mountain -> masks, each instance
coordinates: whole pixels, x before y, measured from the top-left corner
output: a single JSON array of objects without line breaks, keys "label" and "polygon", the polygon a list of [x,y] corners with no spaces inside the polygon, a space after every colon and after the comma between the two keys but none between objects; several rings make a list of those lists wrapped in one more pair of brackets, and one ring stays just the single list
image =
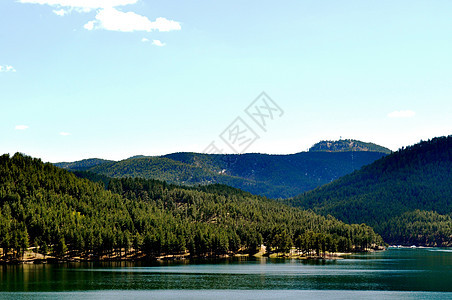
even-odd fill
[{"label": "mountain", "polygon": [[187,250],[192,255],[215,255],[239,252],[255,252],[263,242],[269,250],[286,252],[293,244],[305,252],[313,252],[363,250],[371,246],[382,245],[382,238],[366,225],[348,225],[331,217],[320,216],[310,211],[305,211],[223,185],[213,185],[198,187],[182,187],[159,181],[134,178],[111,179],[106,191],[102,185],[76,177],[73,173],[21,154],[7,155],[0,156],[0,245],[4,261],[21,257],[27,247],[34,246],[34,250],[46,255],[50,254],[61,257],[104,258],[138,255],[158,256],[164,254],[186,254]]},{"label": "mountain", "polygon": [[337,151],[339,152],[313,151],[287,155],[249,154],[211,154],[189,153],[175,153],[162,156],[148,157],[135,157],[120,161],[104,161],[90,167],[86,167],[86,163],[76,162],[71,164],[65,163],[58,163],[54,165],[73,171],[87,171],[115,178],[130,177],[137,177],[162,180],[171,183],[191,186],[215,183],[228,185],[258,195],[274,198],[288,198],[330,182],[386,155],[386,152],[370,151]]},{"label": "mountain", "polygon": [[59,167],[65,169],[71,170],[84,171],[91,168],[105,163],[111,162],[113,161],[95,158],[91,158],[93,159],[85,159],[80,161],[72,162],[61,162],[56,165]]},{"label": "mountain", "polygon": [[378,152],[387,154],[391,154],[389,153],[393,152],[389,149],[373,143],[368,143],[356,140],[348,139],[341,140],[335,141],[321,141],[312,146],[309,150],[311,152],[317,152],[321,151],[330,152],[337,152],[358,151],[363,151]]},{"label": "mountain", "polygon": [[415,244],[433,246],[452,246],[452,225],[451,221],[452,211],[452,136],[431,139],[403,149],[384,157],[361,169],[343,177],[333,182],[286,201],[293,206],[311,209],[318,213],[325,215],[330,214],[346,222],[365,223],[373,227],[388,243]]}]

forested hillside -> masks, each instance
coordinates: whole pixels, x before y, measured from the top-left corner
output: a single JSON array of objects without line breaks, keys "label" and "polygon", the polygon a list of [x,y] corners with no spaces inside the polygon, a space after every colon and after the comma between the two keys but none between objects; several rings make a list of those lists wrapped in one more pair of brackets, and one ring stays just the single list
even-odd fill
[{"label": "forested hillside", "polygon": [[270,250],[285,251],[294,244],[304,252],[315,250],[317,254],[327,251],[342,251],[359,250],[382,243],[382,238],[366,225],[348,225],[331,217],[324,217],[294,208],[223,185],[185,188],[154,180],[138,179],[114,179],[108,183],[108,190],[104,190],[104,185],[76,177],[73,173],[20,154],[4,155],[0,157],[0,246],[8,256],[19,257],[28,246],[36,246],[35,251],[62,257],[66,255],[94,258],[102,255],[132,251],[153,256],[171,253],[184,253],[188,251],[191,255],[216,255],[242,251],[254,253],[263,242]]},{"label": "forested hillside", "polygon": [[[220,183],[244,190],[254,194],[275,198],[288,198],[330,182],[384,156],[385,152],[367,151],[348,152],[304,152],[288,155],[249,154],[234,155],[189,153],[176,153],[158,157],[147,157],[139,156],[116,162],[109,161],[89,160],[71,163],[59,163],[55,166],[74,171],[88,171],[116,178],[129,177],[136,177],[161,180],[180,185],[191,185]],[[91,167],[87,167],[90,163],[94,163]]]},{"label": "forested hillside", "polygon": [[84,171],[96,166],[99,165],[110,162],[113,162],[111,161],[102,159],[95,158],[91,159],[87,159],[79,161],[73,162],[64,162],[58,163],[58,167],[65,169],[81,171]]},{"label": "forested hillside", "polygon": [[412,245],[451,246],[452,234],[452,214],[442,215],[432,211],[418,210],[414,210],[392,218],[387,222],[382,225],[381,231],[385,233],[386,239],[398,245]]},{"label": "forested hillside", "polygon": [[346,222],[359,223],[363,222],[372,226],[380,233],[387,242],[394,243],[448,246],[452,246],[451,224],[450,219],[452,211],[452,136],[432,139],[400,150],[364,167],[360,170],[310,192],[305,193],[288,201],[293,206],[309,208],[324,215],[330,214]]}]

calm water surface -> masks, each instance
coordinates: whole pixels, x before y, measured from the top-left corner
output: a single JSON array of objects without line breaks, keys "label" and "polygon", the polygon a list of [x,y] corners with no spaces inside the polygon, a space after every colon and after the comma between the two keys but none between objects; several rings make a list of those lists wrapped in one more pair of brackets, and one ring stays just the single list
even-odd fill
[{"label": "calm water surface", "polygon": [[0,266],[0,299],[147,299],[151,298],[166,299],[221,299],[237,297],[243,299],[286,299],[290,298],[321,299],[327,298],[344,299],[374,299],[378,297],[384,299],[452,299],[452,249],[391,249],[378,253],[354,255],[342,260],[313,261],[274,259],[237,259],[213,261],[196,261],[173,263],[77,263],[54,265],[34,265]]}]

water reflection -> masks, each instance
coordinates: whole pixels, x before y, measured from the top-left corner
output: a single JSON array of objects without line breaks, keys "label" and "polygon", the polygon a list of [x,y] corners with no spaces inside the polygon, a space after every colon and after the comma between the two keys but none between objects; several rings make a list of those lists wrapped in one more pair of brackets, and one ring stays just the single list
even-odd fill
[{"label": "water reflection", "polygon": [[[386,252],[352,256],[341,260],[302,260],[241,258],[214,260],[195,260],[177,261],[77,263],[71,263],[55,265],[15,265],[1,266],[0,279],[0,292],[24,292],[119,290],[289,290],[337,290],[400,291],[431,291],[452,292],[452,253],[445,251],[429,251],[432,249],[393,249]],[[0,298],[6,295],[0,293]]]}]

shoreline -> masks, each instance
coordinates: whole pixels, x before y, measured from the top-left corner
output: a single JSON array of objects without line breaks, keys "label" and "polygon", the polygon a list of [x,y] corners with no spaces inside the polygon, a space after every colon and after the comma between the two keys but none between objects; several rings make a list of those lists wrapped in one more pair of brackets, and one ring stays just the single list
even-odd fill
[{"label": "shoreline", "polygon": [[192,259],[199,260],[245,258],[253,258],[257,259],[261,258],[280,259],[318,260],[334,260],[343,259],[348,256],[358,253],[369,253],[383,251],[387,250],[386,249],[370,249],[366,251],[348,252],[342,252],[326,253],[322,255],[310,254],[273,253],[259,252],[254,254],[240,253],[232,253],[216,255],[215,254],[198,256],[196,255],[191,256],[189,253],[179,254],[166,254],[158,256],[152,256],[139,252],[140,253],[134,252],[124,256],[110,256],[106,255],[100,256],[90,255],[86,257],[76,256],[62,257],[58,257],[47,255],[45,257],[41,254],[34,253],[30,251],[26,251],[23,258],[0,259],[0,265],[40,264],[52,264],[75,263],[98,262],[121,262],[166,261],[183,261]]}]

